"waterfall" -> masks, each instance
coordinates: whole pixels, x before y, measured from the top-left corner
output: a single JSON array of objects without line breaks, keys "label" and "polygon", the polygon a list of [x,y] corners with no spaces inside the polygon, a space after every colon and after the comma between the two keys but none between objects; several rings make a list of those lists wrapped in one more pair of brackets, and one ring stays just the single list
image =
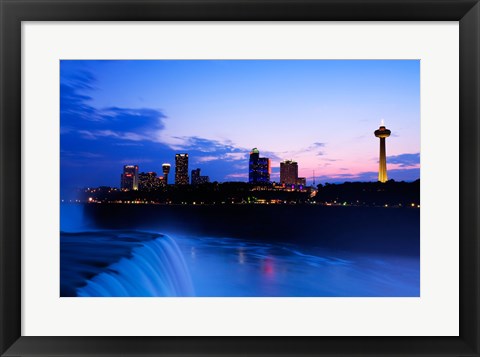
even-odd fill
[{"label": "waterfall", "polygon": [[[76,233],[73,242],[66,232],[62,234],[63,241],[71,245],[63,247],[64,252],[67,257],[72,255],[72,250],[75,249],[75,260],[71,259],[62,262],[62,268],[65,272],[63,282],[73,275],[70,271],[75,268],[85,271],[95,270],[94,274],[86,275],[81,284],[76,284],[75,295],[81,297],[143,297],[166,296],[194,296],[194,291],[190,276],[181,252],[173,239],[165,235],[155,235],[153,239],[144,239],[144,232],[96,232]],[[112,256],[119,256],[112,263]],[[129,250],[125,255],[125,248]],[[108,260],[109,265],[103,263]],[[75,272],[77,276],[82,272]],[[103,258],[104,254],[107,258]]]}]

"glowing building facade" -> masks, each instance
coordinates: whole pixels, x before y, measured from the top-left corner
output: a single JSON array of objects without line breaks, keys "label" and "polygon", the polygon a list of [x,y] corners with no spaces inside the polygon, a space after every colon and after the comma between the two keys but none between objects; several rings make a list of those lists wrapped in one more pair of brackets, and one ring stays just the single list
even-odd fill
[{"label": "glowing building facade", "polygon": [[200,168],[198,168],[196,169],[191,171],[191,184],[194,185],[198,185],[206,183],[210,182],[209,181],[209,176],[201,176],[200,173],[201,172]]},{"label": "glowing building facade", "polygon": [[121,189],[124,190],[138,190],[139,179],[138,172],[139,168],[138,165],[125,165],[123,170],[123,174],[121,174]]},{"label": "glowing building facade", "polygon": [[163,178],[164,184],[167,185],[168,185],[168,177],[171,167],[172,166],[168,163],[164,163],[163,165],[162,163]]},{"label": "glowing building facade", "polygon": [[301,186],[305,187],[306,185],[306,178],[304,177],[298,177],[296,183],[297,186]]},{"label": "glowing building facade", "polygon": [[271,170],[270,165],[270,158],[261,158],[259,154],[259,149],[255,148],[250,152],[249,165],[249,183],[255,184],[270,183],[270,174]]},{"label": "glowing building facade", "polygon": [[380,139],[380,147],[379,162],[379,166],[378,181],[383,183],[388,181],[386,161],[386,138],[390,136],[391,131],[385,128],[382,121],[382,125],[373,134]]},{"label": "glowing building facade", "polygon": [[175,184],[178,185],[188,185],[189,183],[188,166],[188,156],[187,152],[182,154],[176,154],[175,157]]},{"label": "glowing building facade", "polygon": [[289,160],[280,163],[280,183],[283,184],[288,185],[297,185],[298,179],[298,166],[297,162]]},{"label": "glowing building facade", "polygon": [[159,189],[164,186],[164,183],[163,178],[157,177],[157,173],[155,172],[141,172],[139,175],[139,190],[142,191],[154,191]]}]

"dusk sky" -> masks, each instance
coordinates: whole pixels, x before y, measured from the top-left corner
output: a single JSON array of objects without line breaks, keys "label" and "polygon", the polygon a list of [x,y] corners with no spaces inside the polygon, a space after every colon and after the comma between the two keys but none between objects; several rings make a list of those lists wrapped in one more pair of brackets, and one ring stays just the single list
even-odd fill
[{"label": "dusk sky", "polygon": [[[298,162],[299,176],[306,177],[309,186],[315,170],[316,183],[354,181],[377,181],[379,141],[373,133],[379,126],[382,119],[393,134],[387,139],[387,163],[389,179],[412,181],[420,178],[420,62],[416,60],[131,60],[96,61],[81,60],[62,60],[60,64],[61,80],[61,189],[80,187],[120,186],[120,175],[125,164],[138,164],[141,171],[154,171],[161,175],[161,165],[165,162],[171,163],[174,174],[174,153],[189,153],[189,170],[200,168],[201,174],[210,176],[210,181],[248,181],[248,156],[251,149],[257,146],[261,157],[270,157],[272,165],[271,181],[279,181],[279,162],[291,159]],[[168,182],[173,183],[173,173]]]}]

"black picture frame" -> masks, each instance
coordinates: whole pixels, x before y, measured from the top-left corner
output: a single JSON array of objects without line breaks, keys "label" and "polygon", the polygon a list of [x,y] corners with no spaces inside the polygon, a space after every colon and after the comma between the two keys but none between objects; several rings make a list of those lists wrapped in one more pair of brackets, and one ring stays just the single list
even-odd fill
[{"label": "black picture frame", "polygon": [[[199,0],[98,0],[0,0],[1,22],[1,60],[0,133],[1,137],[0,168],[0,229],[1,255],[0,259],[1,311],[0,351],[2,356],[65,356],[148,355],[171,356],[300,356],[304,355],[367,356],[480,356],[479,281],[479,158],[480,16],[479,0]],[[21,336],[21,171],[21,21],[150,21],[154,20],[221,21],[400,21],[459,21],[460,33],[460,286],[460,337],[29,337]]]}]

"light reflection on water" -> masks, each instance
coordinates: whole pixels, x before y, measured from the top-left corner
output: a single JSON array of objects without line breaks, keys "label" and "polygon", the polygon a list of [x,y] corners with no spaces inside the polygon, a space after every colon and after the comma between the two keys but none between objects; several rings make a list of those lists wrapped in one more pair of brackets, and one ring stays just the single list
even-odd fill
[{"label": "light reflection on water", "polygon": [[419,296],[419,263],[418,258],[366,255],[361,253],[331,252],[318,248],[299,247],[292,244],[281,244],[263,243],[227,238],[217,238],[171,235],[176,241],[182,251],[191,274],[197,296],[211,297],[242,296],[391,296]]},{"label": "light reflection on water", "polygon": [[[302,246],[286,243],[269,243],[229,238],[198,237],[183,235],[178,232],[165,232],[160,228],[151,226],[143,229],[152,232],[167,233],[178,244],[191,276],[196,296],[211,297],[224,297],[309,296],[313,297],[346,296],[376,296],[381,297],[420,296],[420,263],[418,257],[398,256],[329,250],[318,247]],[[101,229],[85,218],[82,205],[61,205],[61,229],[68,232],[95,231]],[[357,240],[362,238],[353,235],[353,239]],[[77,255],[82,256],[82,251],[76,251]]]}]

